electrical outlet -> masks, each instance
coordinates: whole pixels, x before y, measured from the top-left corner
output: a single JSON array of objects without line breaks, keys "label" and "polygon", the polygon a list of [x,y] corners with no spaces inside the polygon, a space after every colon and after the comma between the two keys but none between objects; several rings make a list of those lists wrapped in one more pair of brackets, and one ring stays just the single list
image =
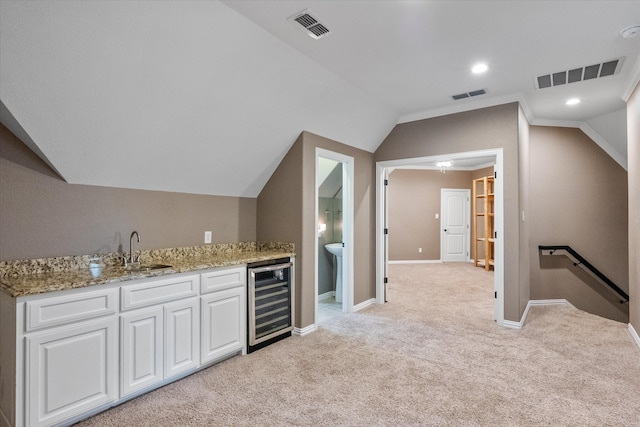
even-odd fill
[{"label": "electrical outlet", "polygon": [[437,213],[435,213],[435,219],[439,219],[439,214]]},{"label": "electrical outlet", "polygon": [[211,244],[212,242],[212,232],[210,231],[205,231],[204,236],[204,243],[207,244]]},{"label": "electrical outlet", "polygon": [[418,248],[418,253],[422,253],[422,248]]}]

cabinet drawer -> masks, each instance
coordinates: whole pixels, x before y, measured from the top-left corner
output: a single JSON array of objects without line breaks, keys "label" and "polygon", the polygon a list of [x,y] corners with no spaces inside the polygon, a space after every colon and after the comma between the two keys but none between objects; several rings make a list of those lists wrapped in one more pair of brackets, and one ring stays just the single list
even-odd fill
[{"label": "cabinet drawer", "polygon": [[135,285],[125,286],[121,287],[121,308],[123,311],[162,303],[198,295],[198,288],[200,280],[200,275],[191,275],[180,277],[173,277],[165,279],[153,280]]},{"label": "cabinet drawer", "polygon": [[117,289],[112,289],[92,292],[83,292],[78,294],[28,301],[25,304],[26,313],[25,326],[25,331],[28,332],[36,330],[99,317],[116,313],[117,311]]},{"label": "cabinet drawer", "polygon": [[201,274],[201,289],[200,287],[201,294],[204,294],[217,291],[242,286],[244,286],[246,282],[246,267],[236,267],[218,270],[217,270]]}]

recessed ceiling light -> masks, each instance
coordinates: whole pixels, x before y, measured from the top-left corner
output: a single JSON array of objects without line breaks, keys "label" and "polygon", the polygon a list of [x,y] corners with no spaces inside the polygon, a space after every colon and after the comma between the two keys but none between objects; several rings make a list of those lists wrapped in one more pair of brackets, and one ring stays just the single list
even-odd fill
[{"label": "recessed ceiling light", "polygon": [[640,34],[640,25],[635,25],[626,28],[622,30],[620,34],[624,38],[630,38],[636,36],[639,32]]},{"label": "recessed ceiling light", "polygon": [[480,74],[486,72],[488,69],[488,65],[484,63],[478,63],[472,67],[472,72],[475,74]]},{"label": "recessed ceiling light", "polygon": [[580,103],[582,101],[578,98],[572,98],[566,101],[566,105],[572,106],[570,105],[576,105]]}]

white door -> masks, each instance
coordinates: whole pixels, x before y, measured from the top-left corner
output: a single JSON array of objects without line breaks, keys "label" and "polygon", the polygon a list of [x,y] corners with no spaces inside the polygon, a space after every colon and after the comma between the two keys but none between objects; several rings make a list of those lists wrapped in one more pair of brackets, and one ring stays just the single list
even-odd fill
[{"label": "white door", "polygon": [[162,381],[164,372],[163,365],[163,306],[138,310],[121,315],[121,391],[123,396],[145,388]]},{"label": "white door", "polygon": [[469,254],[469,220],[470,190],[466,189],[441,189],[441,260],[444,262],[464,262],[468,260]]},{"label": "white door", "polygon": [[192,298],[169,303],[164,306],[165,320],[165,365],[164,378],[166,379],[199,366],[200,364],[200,321],[199,298]]},{"label": "white door", "polygon": [[246,339],[246,317],[245,290],[243,286],[212,293],[201,297],[201,318],[202,322],[201,329],[202,338],[201,343],[201,363],[204,364],[222,358],[239,351],[243,351]]},{"label": "white door", "polygon": [[117,399],[117,343],[116,318],[110,318],[105,320],[86,322],[76,325],[60,327],[43,333],[33,334],[26,338],[26,348],[25,363],[27,367],[26,388],[26,425],[33,426],[53,425]]}]

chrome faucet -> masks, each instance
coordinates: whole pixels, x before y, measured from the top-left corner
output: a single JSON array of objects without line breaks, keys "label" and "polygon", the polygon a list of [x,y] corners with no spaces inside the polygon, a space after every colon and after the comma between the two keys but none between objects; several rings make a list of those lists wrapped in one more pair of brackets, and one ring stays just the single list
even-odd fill
[{"label": "chrome faucet", "polygon": [[134,261],[133,252],[133,242],[134,234],[137,238],[137,242],[140,243],[140,237],[137,231],[133,231],[130,236],[130,246],[129,257],[125,264],[128,263],[130,264],[139,261],[139,255]]}]

